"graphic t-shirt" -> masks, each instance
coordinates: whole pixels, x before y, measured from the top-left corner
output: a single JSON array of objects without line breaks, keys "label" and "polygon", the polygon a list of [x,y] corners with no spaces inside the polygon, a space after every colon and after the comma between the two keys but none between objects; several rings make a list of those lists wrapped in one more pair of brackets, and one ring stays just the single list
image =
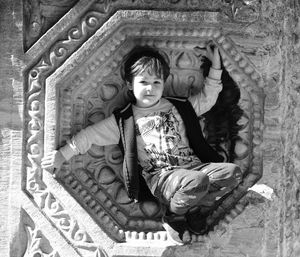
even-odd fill
[{"label": "graphic t-shirt", "polygon": [[140,108],[133,105],[133,112],[136,125],[137,146],[139,162],[145,172],[165,168],[170,168],[178,166],[182,166],[194,162],[199,162],[199,159],[194,154],[192,150],[189,146],[188,140],[186,136],[184,124],[182,119],[175,107],[166,99],[162,98],[156,105],[149,108]]}]

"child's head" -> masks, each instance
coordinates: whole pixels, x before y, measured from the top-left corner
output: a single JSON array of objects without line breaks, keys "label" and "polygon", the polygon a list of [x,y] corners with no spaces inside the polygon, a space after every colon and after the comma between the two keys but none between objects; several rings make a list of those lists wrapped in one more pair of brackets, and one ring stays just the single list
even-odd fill
[{"label": "child's head", "polygon": [[136,105],[140,107],[150,107],[157,103],[161,97],[163,92],[164,87],[164,83],[169,75],[169,67],[166,61],[163,56],[159,54],[157,50],[147,47],[136,47],[126,56],[123,65],[122,73],[123,79],[127,81],[128,87],[132,90],[136,100]]},{"label": "child's head", "polygon": [[146,70],[154,74],[158,77],[163,79],[165,82],[169,75],[170,69],[168,64],[164,57],[155,49],[147,46],[137,46],[131,50],[125,57],[122,66],[122,76],[125,81],[132,83],[133,77],[142,72]]}]

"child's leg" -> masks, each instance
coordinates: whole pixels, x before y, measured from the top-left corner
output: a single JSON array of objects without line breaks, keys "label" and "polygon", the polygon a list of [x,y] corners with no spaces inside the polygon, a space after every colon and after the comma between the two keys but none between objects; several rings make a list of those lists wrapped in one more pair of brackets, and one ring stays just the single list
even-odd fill
[{"label": "child's leg", "polygon": [[208,224],[206,223],[206,219],[209,214],[211,210],[211,206],[214,205],[215,201],[223,196],[229,192],[241,182],[242,178],[242,174],[241,170],[237,165],[230,163],[210,163],[200,169],[200,172],[205,173],[209,177],[209,181],[210,185],[208,193],[202,198],[197,206],[189,211],[186,215],[187,223],[191,232],[198,234],[202,234],[206,232],[208,228]]},{"label": "child's leg", "polygon": [[160,192],[158,197],[162,200],[169,205],[169,210],[174,213],[178,215],[182,215],[186,213],[189,209],[199,204],[200,200],[207,194],[209,187],[209,177],[204,173],[197,170],[177,169],[165,173],[160,177],[159,182],[159,187],[158,191]]},{"label": "child's leg", "polygon": [[159,198],[164,203],[167,205],[168,210],[163,218],[163,225],[172,241],[179,243],[188,242],[191,240],[190,235],[184,236],[188,230],[188,226],[185,215],[190,208],[199,204],[199,200],[207,194],[209,186],[209,179],[207,175],[197,170],[177,169],[173,170],[162,171],[159,177],[158,186],[155,192],[155,196]]},{"label": "child's leg", "polygon": [[206,174],[209,178],[210,186],[208,194],[204,197],[203,197],[201,201],[201,205],[212,205],[216,200],[224,195],[230,191],[234,188],[241,182],[242,178],[242,173],[240,167],[232,163],[211,163],[199,170]]},{"label": "child's leg", "polygon": [[[237,165],[230,163],[211,163],[192,170],[184,169],[180,169],[163,172],[160,176],[156,196],[169,206],[169,210],[173,213],[180,215],[186,214],[187,222],[189,229],[195,233],[201,233],[207,229],[206,220],[206,214],[197,211],[198,208],[194,209],[193,207],[200,207],[204,205],[211,205],[215,202],[216,198],[221,197],[239,184],[242,178],[242,173],[240,169]],[[180,223],[178,227],[182,226]]]}]

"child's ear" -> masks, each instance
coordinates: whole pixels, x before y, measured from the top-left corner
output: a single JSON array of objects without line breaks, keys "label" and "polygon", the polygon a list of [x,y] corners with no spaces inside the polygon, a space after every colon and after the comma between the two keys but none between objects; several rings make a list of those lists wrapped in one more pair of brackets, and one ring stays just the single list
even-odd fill
[{"label": "child's ear", "polygon": [[126,82],[126,86],[127,86],[129,90],[133,90],[133,88],[132,83],[128,82],[127,80]]}]

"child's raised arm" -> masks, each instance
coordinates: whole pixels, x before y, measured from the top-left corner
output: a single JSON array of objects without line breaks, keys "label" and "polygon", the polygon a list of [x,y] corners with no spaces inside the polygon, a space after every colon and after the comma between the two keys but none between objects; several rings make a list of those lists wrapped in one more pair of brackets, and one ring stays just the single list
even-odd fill
[{"label": "child's raised arm", "polygon": [[221,65],[221,59],[218,47],[212,43],[208,43],[206,47],[207,52],[206,57],[210,60],[212,64],[210,68],[209,73],[204,82],[204,86],[202,90],[199,94],[189,97],[189,99],[198,116],[199,116],[210,110],[216,102],[219,94],[222,89],[221,74],[222,74]]},{"label": "child's raised arm", "polygon": [[206,47],[207,52],[207,56],[206,57],[210,60],[212,64],[212,68],[218,70],[222,69],[221,68],[221,60],[218,47],[215,45],[211,43],[208,43]]}]

